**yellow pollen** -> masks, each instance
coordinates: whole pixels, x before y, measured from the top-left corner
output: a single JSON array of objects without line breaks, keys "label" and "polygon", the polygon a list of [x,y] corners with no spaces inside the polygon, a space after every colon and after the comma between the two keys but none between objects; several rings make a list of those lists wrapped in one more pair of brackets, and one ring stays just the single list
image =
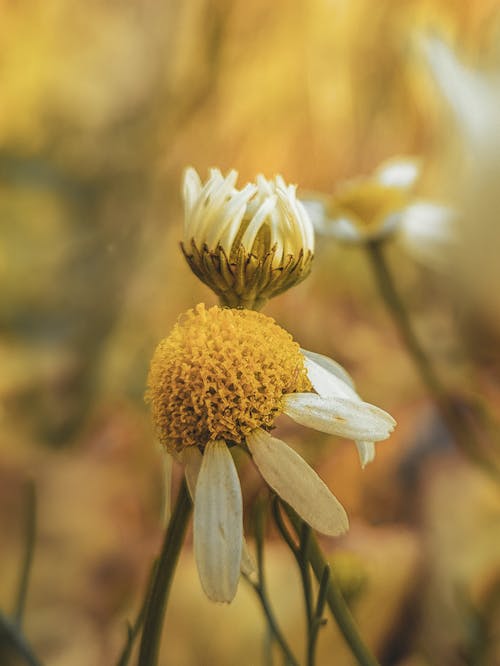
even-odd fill
[{"label": "yellow pollen", "polygon": [[273,319],[255,311],[228,309],[217,306],[207,309],[201,304],[181,317],[168,337],[158,344],[151,363],[146,399],[151,403],[153,418],[161,443],[171,452],[193,445],[204,446],[210,440],[223,439],[229,442],[241,443],[250,432],[258,427],[270,428],[281,409],[281,399],[284,394],[312,390],[299,346],[286,331],[277,325]]}]

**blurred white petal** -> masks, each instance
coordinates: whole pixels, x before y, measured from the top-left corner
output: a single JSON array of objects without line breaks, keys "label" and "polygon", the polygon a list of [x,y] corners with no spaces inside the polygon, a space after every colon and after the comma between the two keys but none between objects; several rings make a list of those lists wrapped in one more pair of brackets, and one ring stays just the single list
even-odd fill
[{"label": "blurred white petal", "polygon": [[348,518],[343,507],[316,473],[303,459],[284,442],[270,435],[261,429],[256,429],[247,438],[247,443],[255,463],[263,477],[269,485],[284,500],[313,528],[326,535],[336,536],[345,532],[348,528]]},{"label": "blurred white petal", "polygon": [[436,37],[426,36],[421,39],[421,47],[429,65],[440,91],[449,104],[462,130],[466,135],[469,141],[469,147],[476,151],[492,152],[497,150],[500,142],[500,78],[476,71],[467,67],[459,61],[456,55],[443,41]]},{"label": "blurred white petal", "polygon": [[403,215],[400,228],[400,240],[410,253],[418,259],[427,260],[433,263],[444,261],[448,250],[456,243],[457,237],[455,225],[457,214],[455,210],[450,207],[425,201],[419,201],[407,207]]},{"label": "blurred white petal", "polygon": [[374,442],[370,441],[355,441],[358,451],[362,468],[363,468],[369,463],[373,461],[375,457],[375,446]]},{"label": "blurred white petal", "polygon": [[414,158],[393,158],[379,166],[375,173],[376,178],[379,183],[388,187],[395,187],[403,189],[409,189],[414,185],[420,174],[420,164],[418,160]]},{"label": "blurred white petal", "polygon": [[283,396],[283,412],[302,425],[327,433],[337,435],[351,439],[365,441],[380,441],[386,439],[392,431],[396,423],[394,419],[386,412],[371,404],[357,400],[351,400],[333,397],[324,397],[311,393],[295,393]]},{"label": "blurred white petal", "polygon": [[206,445],[196,487],[194,514],[194,546],[195,556],[202,587],[209,598],[214,601],[230,602],[235,596],[239,578],[242,553],[242,501],[240,484],[232,457],[224,441],[214,441]]}]

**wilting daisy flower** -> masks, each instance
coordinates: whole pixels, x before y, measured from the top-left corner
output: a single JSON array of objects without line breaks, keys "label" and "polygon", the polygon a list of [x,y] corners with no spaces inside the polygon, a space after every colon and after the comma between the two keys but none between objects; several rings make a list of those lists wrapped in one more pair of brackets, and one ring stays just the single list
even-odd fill
[{"label": "wilting daisy flower", "polygon": [[372,175],[347,181],[339,184],[335,193],[330,196],[318,194],[303,200],[304,204],[309,213],[316,232],[320,235],[333,238],[344,243],[357,244],[394,236],[417,258],[436,259],[445,247],[451,243],[454,235],[453,228],[456,215],[450,207],[430,201],[415,200],[413,193],[414,186],[420,174],[420,163],[414,158],[395,158],[380,165]]},{"label": "wilting daisy flower", "polygon": [[257,176],[256,182],[247,184],[241,190],[236,187],[238,173],[232,169],[225,178],[218,169],[211,169],[209,179],[203,184],[194,168],[187,168],[184,178],[185,223],[182,250],[193,272],[218,295],[224,305],[258,309],[271,297],[281,293],[301,281],[309,274],[314,250],[314,236],[312,224],[304,207],[296,197],[296,187],[285,183],[281,176],[269,181],[261,175]]},{"label": "wilting daisy flower", "polygon": [[255,311],[214,307],[207,309],[201,304],[181,317],[168,337],[159,344],[152,359],[147,392],[158,437],[168,452],[182,461],[194,499],[194,551],[202,585],[210,600],[230,602],[234,598],[244,555],[241,490],[230,448],[237,445],[248,451],[266,483],[312,527],[327,535],[339,535],[348,529],[348,519],[342,506],[311,467],[285,443],[270,433],[279,414],[286,414],[300,424],[328,433],[356,440],[363,465],[374,458],[374,442],[386,439],[396,423],[385,411],[360,400],[346,372],[332,360],[320,355],[302,351],[290,335],[269,317]]}]

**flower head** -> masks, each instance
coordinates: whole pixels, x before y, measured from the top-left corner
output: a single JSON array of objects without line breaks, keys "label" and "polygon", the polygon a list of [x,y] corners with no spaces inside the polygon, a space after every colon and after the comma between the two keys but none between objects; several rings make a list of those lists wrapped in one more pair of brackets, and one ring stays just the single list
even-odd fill
[{"label": "flower head", "polygon": [[331,197],[322,196],[318,198],[304,201],[317,232],[324,235],[331,236],[345,242],[362,242],[384,237],[392,232],[401,220],[402,213],[410,201],[413,187],[420,173],[419,162],[412,158],[395,158],[382,164],[370,176],[358,178],[339,184],[335,193]]},{"label": "flower head", "polygon": [[339,535],[347,529],[348,521],[344,509],[316,473],[286,443],[269,434],[279,414],[286,414],[299,423],[321,431],[355,439],[363,465],[374,458],[374,442],[388,438],[395,423],[389,414],[359,398],[347,373],[332,360],[300,349],[292,337],[269,317],[255,311],[198,306],[181,317],[168,337],[159,344],[152,360],[147,393],[159,438],[169,452],[181,458],[185,465],[186,475],[194,500],[194,549],[202,586],[212,600],[230,602],[234,597],[244,556],[241,491],[230,448],[236,444],[246,448],[267,483],[314,528],[328,535]]},{"label": "flower head", "polygon": [[208,180],[203,184],[194,168],[187,168],[184,179],[185,223],[182,250],[193,272],[219,296],[223,304],[235,307],[259,308],[269,299],[301,281],[309,274],[314,250],[314,237],[312,224],[304,207],[296,197],[295,186],[287,185],[280,175],[269,181],[261,175],[241,189],[235,188],[238,175],[233,169],[225,178],[218,169],[212,169]]}]

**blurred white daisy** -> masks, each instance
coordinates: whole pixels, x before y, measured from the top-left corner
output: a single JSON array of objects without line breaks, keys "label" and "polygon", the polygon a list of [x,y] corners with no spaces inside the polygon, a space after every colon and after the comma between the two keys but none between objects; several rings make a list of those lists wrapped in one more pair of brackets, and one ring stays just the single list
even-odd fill
[{"label": "blurred white daisy", "polygon": [[188,483],[194,499],[194,549],[201,582],[208,598],[229,603],[236,593],[240,569],[248,567],[243,538],[241,490],[230,447],[240,446],[246,449],[269,486],[313,528],[325,534],[335,536],[347,531],[348,521],[345,510],[312,468],[284,442],[270,434],[275,420],[282,413],[303,425],[356,441],[362,465],[371,461],[375,453],[374,442],[386,439],[395,426],[395,420],[383,410],[360,399],[346,370],[327,357],[301,350],[289,334],[270,318],[255,311],[214,307],[207,309],[201,304],[181,317],[168,337],[159,344],[152,359],[147,393],[159,439],[166,450],[184,462]]},{"label": "blurred white daisy", "polygon": [[312,194],[303,200],[318,235],[333,238],[344,243],[358,244],[393,236],[400,238],[407,249],[418,257],[436,256],[453,237],[453,223],[455,215],[451,208],[434,202],[416,200],[413,193],[414,186],[420,174],[419,160],[412,158],[393,158],[379,166],[372,175],[339,183],[333,195]]}]

